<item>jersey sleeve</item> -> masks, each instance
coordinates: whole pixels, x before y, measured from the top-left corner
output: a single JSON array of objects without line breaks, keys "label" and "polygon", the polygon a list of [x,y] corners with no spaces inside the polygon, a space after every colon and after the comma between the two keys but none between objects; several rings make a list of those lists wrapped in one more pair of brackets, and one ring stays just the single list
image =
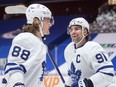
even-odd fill
[{"label": "jersey sleeve", "polygon": [[36,58],[39,58],[37,59],[41,58],[40,55],[42,48],[42,43],[37,40],[39,39],[32,37],[34,36],[30,37],[32,36],[26,37],[27,36],[23,37],[19,36],[15,38],[14,38],[12,42],[12,45],[9,52],[8,59],[8,63],[6,65],[5,70],[5,74],[6,74],[10,72],[20,71],[24,73],[25,73],[30,69],[32,64],[35,62]]},{"label": "jersey sleeve", "polygon": [[93,43],[92,47],[91,45],[92,48],[90,50],[91,53],[89,53],[91,57],[91,60],[90,60],[92,68],[94,69],[95,73],[94,75],[89,78],[92,80],[92,81],[94,85],[94,87],[104,87],[108,86],[108,85],[113,83],[114,74],[114,70],[113,65],[111,61],[105,51],[99,44],[95,43]]}]

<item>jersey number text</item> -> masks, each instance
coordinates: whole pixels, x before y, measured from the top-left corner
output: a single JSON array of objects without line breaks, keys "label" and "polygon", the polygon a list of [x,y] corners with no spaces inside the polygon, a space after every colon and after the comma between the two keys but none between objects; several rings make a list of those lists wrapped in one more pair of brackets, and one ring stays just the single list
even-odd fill
[{"label": "jersey number text", "polygon": [[22,60],[27,60],[30,54],[30,51],[23,49],[20,48],[22,47],[16,46],[13,48],[12,55],[13,57],[17,57],[20,56],[20,58],[24,59]]},{"label": "jersey number text", "polygon": [[107,61],[107,60],[106,56],[102,53],[103,54],[98,53],[97,55],[96,53],[96,58],[98,61],[98,63],[103,63],[101,62]]}]

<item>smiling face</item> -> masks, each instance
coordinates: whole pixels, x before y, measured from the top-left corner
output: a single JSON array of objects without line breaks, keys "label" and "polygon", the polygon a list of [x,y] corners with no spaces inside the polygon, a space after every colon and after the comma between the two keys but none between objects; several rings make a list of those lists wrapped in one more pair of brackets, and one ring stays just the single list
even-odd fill
[{"label": "smiling face", "polygon": [[74,25],[70,27],[69,31],[70,37],[71,35],[72,41],[74,41],[76,43],[78,43],[82,38],[83,37],[82,32],[82,27],[78,25]]}]

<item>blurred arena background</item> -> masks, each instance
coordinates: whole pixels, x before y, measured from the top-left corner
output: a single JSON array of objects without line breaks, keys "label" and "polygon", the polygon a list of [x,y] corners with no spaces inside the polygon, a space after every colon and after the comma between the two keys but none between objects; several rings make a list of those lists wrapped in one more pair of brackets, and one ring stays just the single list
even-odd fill
[{"label": "blurred arena background", "polygon": [[[89,24],[90,22],[91,39],[89,40],[93,40],[101,44],[103,47],[107,52],[114,65],[116,72],[116,0],[0,0],[0,83],[2,78],[4,66],[5,65],[9,49],[11,45],[11,42],[14,37],[21,32],[22,25],[26,23],[25,15],[9,15],[5,13],[4,9],[6,6],[13,5],[19,5],[21,4],[27,6],[33,3],[40,3],[45,5],[49,8],[50,8],[53,13],[55,21],[55,23],[51,30],[51,35],[47,37],[46,41],[53,56],[55,61],[59,67],[59,68],[65,79],[66,81],[66,77],[65,72],[67,68],[66,67],[64,57],[64,49],[71,40],[69,36],[67,34],[67,27],[69,22],[72,18],[81,16],[88,20]],[[45,87],[63,87],[62,81],[61,81],[59,76],[58,76],[57,72],[49,59],[48,57],[47,60],[47,67],[46,76],[44,81]]]}]

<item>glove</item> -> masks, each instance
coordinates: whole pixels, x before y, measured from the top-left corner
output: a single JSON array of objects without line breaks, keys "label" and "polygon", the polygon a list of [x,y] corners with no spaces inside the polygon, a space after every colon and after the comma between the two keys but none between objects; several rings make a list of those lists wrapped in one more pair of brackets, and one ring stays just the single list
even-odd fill
[{"label": "glove", "polygon": [[79,87],[89,87],[88,84],[88,80],[86,78],[83,80],[79,81]]},{"label": "glove", "polygon": [[65,85],[65,87],[69,87],[71,86]]},{"label": "glove", "polygon": [[89,79],[85,79],[87,78],[84,79],[80,81],[79,82],[75,81],[74,82],[71,86],[72,87],[93,87],[93,84],[91,80]]}]

